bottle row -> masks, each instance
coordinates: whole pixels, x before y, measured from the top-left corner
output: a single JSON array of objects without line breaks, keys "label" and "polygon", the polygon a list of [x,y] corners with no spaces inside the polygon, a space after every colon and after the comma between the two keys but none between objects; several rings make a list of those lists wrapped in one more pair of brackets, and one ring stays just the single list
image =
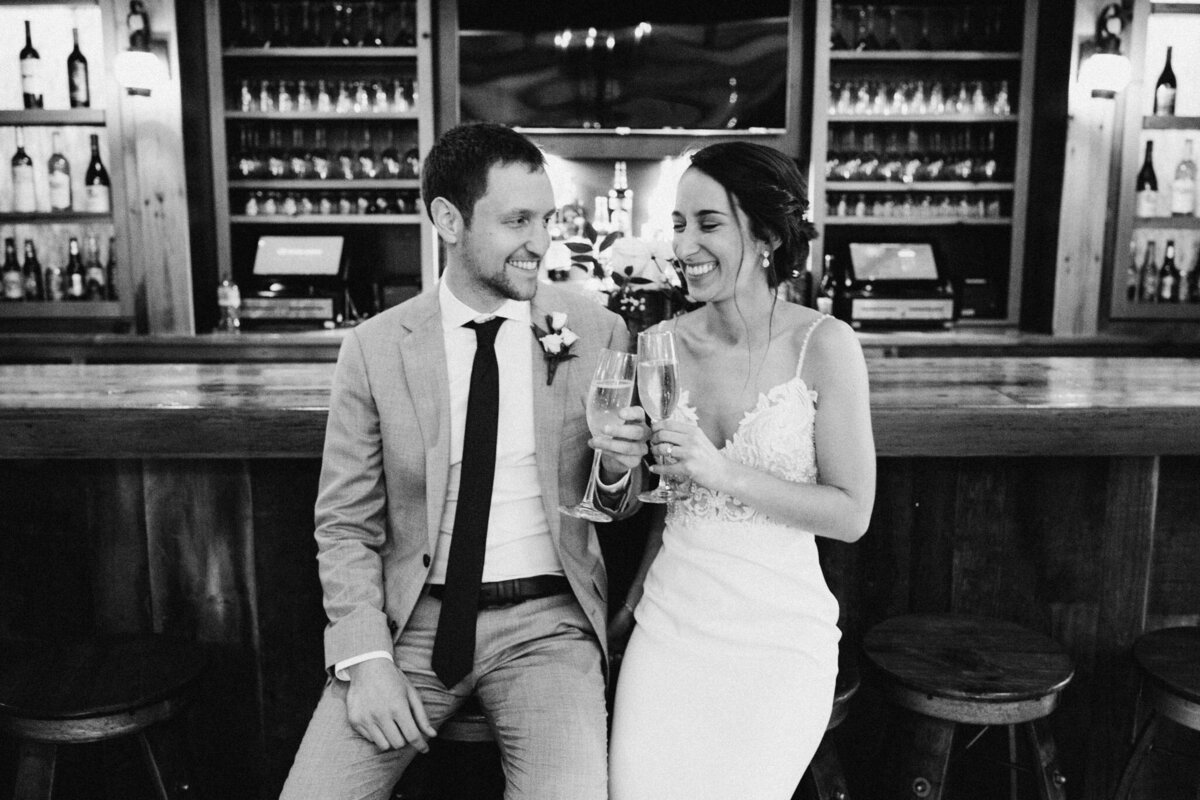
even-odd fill
[{"label": "bottle row", "polygon": [[1168,202],[1164,207],[1154,164],[1154,140],[1147,141],[1143,163],[1136,177],[1136,216],[1141,217],[1178,216],[1189,217],[1200,215],[1200,207],[1197,202],[1197,167],[1193,159],[1192,140],[1186,138],[1182,155],[1174,170],[1170,188]]},{"label": "bottle row", "polygon": [[0,269],[1,299],[8,302],[20,301],[114,301],[118,299],[114,280],[116,267],[114,239],[110,237],[106,263],[101,261],[98,240],[95,235],[88,235],[82,251],[77,237],[69,237],[66,265],[42,268],[33,240],[25,239],[23,263],[18,263],[15,239],[11,237],[5,238],[5,253],[3,265]]},{"label": "bottle row", "polygon": [[263,2],[259,0],[240,0],[236,4],[226,3],[224,42],[226,46],[275,48],[282,47],[411,47],[416,45],[416,3],[412,0],[385,3],[378,0],[292,0],[288,2]]},{"label": "bottle row", "polygon": [[369,191],[365,189],[352,192],[292,192],[258,191],[239,194],[240,202],[233,205],[245,216],[280,216],[291,217],[324,216],[350,216],[384,214],[411,214],[420,213],[419,195],[415,192],[383,192]]},{"label": "bottle row", "polygon": [[1010,116],[1013,112],[1008,80],[994,81],[979,80],[952,82],[932,81],[927,88],[924,80],[899,81],[863,80],[859,81],[839,81],[831,83],[828,110],[831,115],[878,117],[902,115],[940,116],[971,115]]},{"label": "bottle row", "polygon": [[1175,240],[1166,240],[1162,261],[1158,263],[1156,253],[1156,241],[1147,241],[1144,257],[1139,267],[1134,244],[1131,247],[1130,259],[1126,273],[1126,297],[1130,302],[1147,303],[1200,303],[1200,242],[1197,242],[1195,261],[1191,269],[1177,267]]},{"label": "bottle row", "polygon": [[310,112],[337,114],[353,114],[402,113],[412,111],[418,101],[418,89],[416,80],[410,77],[389,79],[379,77],[353,81],[338,80],[334,89],[334,81],[325,78],[290,80],[261,80],[256,83],[249,79],[242,79],[232,110],[267,113]]},{"label": "bottle row", "polygon": [[[58,130],[51,133],[51,153],[45,162],[35,162],[25,148],[24,129],[18,126],[15,130],[16,151],[11,160],[12,196],[11,209],[16,213],[34,213],[47,207],[51,211],[101,213],[111,213],[111,186],[109,176],[100,155],[98,134],[90,134],[91,154],[84,177],[82,200],[76,198],[71,175],[71,161],[63,154],[62,137]],[[45,204],[39,200],[39,188],[45,186]],[[40,164],[45,163],[45,173],[40,172]]]},{"label": "bottle row", "polygon": [[868,131],[860,138],[852,128],[834,137],[830,144],[825,167],[826,178],[830,181],[887,181],[908,183],[928,181],[999,181],[1011,174],[1011,164],[997,156],[996,132],[990,128],[981,134],[970,129],[953,131],[948,134],[935,130],[922,137],[911,127],[903,142],[898,131],[889,131],[880,149],[880,137],[873,131]]},{"label": "bottle row", "polygon": [[396,132],[388,129],[387,142],[382,151],[375,151],[371,126],[362,126],[353,144],[350,128],[334,129],[335,150],[329,146],[324,128],[316,128],[309,140],[304,129],[296,127],[291,128],[290,146],[285,149],[281,131],[273,126],[267,129],[267,142],[264,149],[258,128],[244,127],[240,128],[238,149],[231,154],[230,175],[235,179],[269,178],[274,179],[331,179],[340,180],[413,179],[419,176],[421,163],[418,149],[408,138],[398,145]]},{"label": "bottle row", "polygon": [[917,194],[907,193],[902,195],[882,194],[851,194],[830,192],[827,198],[827,216],[832,217],[862,217],[916,219],[1000,219],[1004,217],[1004,200],[1000,195],[979,193],[947,194]]},{"label": "bottle row", "polygon": [[[44,98],[46,93],[48,67],[42,61],[39,51],[34,47],[31,20],[25,20],[25,44],[19,54],[19,70],[24,109],[39,109],[44,107]],[[68,56],[62,77],[67,80],[70,108],[85,108],[91,106],[88,60],[79,49],[79,29],[73,27],[74,47]]]},{"label": "bottle row", "polygon": [[830,45],[833,50],[875,51],[880,50],[997,50],[1014,49],[1021,30],[1020,16],[999,5],[848,5],[836,4],[833,11]]}]

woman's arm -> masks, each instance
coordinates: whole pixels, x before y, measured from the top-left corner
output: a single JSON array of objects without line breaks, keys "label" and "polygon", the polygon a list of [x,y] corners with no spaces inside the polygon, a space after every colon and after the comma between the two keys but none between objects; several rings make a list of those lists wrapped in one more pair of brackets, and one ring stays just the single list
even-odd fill
[{"label": "woman's arm", "polygon": [[[696,426],[672,421],[655,427],[654,443],[672,443],[672,454],[679,460],[675,465],[651,467],[652,472],[689,478],[708,488],[721,491],[781,522],[789,524],[822,536],[852,543],[862,536],[869,523],[875,495],[875,455],[869,405],[869,390],[865,360],[856,337],[848,325],[830,319],[813,332],[805,367],[806,381],[819,395],[815,425],[815,441],[819,478],[815,485],[784,480],[726,458]],[[664,445],[655,444],[655,453]]]},{"label": "woman's arm", "polygon": [[666,505],[655,506],[642,559],[632,581],[626,597],[615,611],[608,626],[609,648],[613,653],[622,652],[634,625],[634,612],[642,597],[645,578],[662,545],[662,538],[665,521]]}]

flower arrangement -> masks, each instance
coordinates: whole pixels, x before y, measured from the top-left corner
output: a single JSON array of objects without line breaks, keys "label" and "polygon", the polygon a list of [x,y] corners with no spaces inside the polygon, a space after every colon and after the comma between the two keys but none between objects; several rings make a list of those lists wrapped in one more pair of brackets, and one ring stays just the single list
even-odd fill
[{"label": "flower arrangement", "polygon": [[547,330],[542,329],[536,325],[531,325],[542,347],[547,365],[547,386],[552,384],[558,365],[567,360],[577,357],[570,349],[579,339],[578,335],[572,331],[566,326],[567,316],[565,312],[556,311],[546,315]]},{"label": "flower arrangement", "polygon": [[608,234],[596,245],[580,241],[568,241],[572,264],[582,268],[603,281],[603,290],[608,294],[607,307],[624,317],[631,332],[639,332],[664,319],[675,316],[689,309],[685,284],[680,267],[668,242],[627,237],[618,232]]}]

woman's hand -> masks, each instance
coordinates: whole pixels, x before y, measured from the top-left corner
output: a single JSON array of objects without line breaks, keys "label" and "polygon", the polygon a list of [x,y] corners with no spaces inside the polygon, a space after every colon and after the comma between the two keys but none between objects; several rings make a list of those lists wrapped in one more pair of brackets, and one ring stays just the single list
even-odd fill
[{"label": "woman's hand", "polygon": [[607,629],[608,646],[611,660],[615,662],[620,660],[627,645],[635,624],[633,613],[623,604],[610,620]]},{"label": "woman's hand", "polygon": [[657,458],[659,463],[649,469],[653,472],[672,481],[691,481],[711,489],[719,489],[727,478],[731,464],[700,429],[697,424],[676,419],[669,419],[653,424],[650,450]]}]

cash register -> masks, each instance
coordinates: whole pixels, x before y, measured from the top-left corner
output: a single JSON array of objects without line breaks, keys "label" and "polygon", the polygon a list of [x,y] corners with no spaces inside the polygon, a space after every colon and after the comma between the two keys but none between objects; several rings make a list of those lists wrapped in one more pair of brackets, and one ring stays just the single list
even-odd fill
[{"label": "cash register", "polygon": [[244,327],[333,327],[342,323],[347,312],[346,260],[343,236],[277,236],[265,235],[258,238],[250,284],[243,294],[240,315]]},{"label": "cash register", "polygon": [[843,283],[840,315],[856,328],[881,327],[908,328],[948,327],[955,321],[955,296],[951,282],[940,275],[932,246],[928,243],[852,243],[848,244],[850,257]]}]

